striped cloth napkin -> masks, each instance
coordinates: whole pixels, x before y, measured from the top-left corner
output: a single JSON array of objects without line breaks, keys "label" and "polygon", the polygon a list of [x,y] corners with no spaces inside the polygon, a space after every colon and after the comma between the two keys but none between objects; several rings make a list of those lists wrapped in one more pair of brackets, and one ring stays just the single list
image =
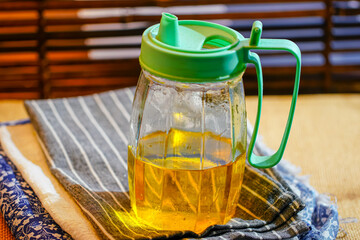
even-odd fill
[{"label": "striped cloth napkin", "polygon": [[290,239],[305,233],[309,230],[307,224],[298,217],[297,213],[304,208],[303,203],[286,184],[277,173],[275,169],[269,169],[262,171],[246,166],[241,193],[234,218],[225,225],[218,225],[210,227],[200,235],[187,231],[178,232],[156,231],[138,223],[131,211],[127,183],[127,132],[134,89],[129,88],[83,97],[46,100],[27,101],[26,106],[32,122],[40,138],[52,172],[75,200],[103,239],[136,239],[201,237],[209,239]]}]

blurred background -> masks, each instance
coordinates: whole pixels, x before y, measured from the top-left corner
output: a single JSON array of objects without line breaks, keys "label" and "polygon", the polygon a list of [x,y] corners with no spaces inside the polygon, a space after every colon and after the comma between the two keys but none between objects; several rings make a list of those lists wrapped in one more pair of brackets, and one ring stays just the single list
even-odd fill
[{"label": "blurred background", "polygon": [[[131,0],[77,1],[69,0],[17,1],[0,1],[0,98],[50,98],[82,95],[124,87],[136,85],[140,70],[138,61],[142,32],[149,26],[159,22],[163,11],[177,15],[180,20],[189,19],[205,20],[222,24],[237,30],[246,37],[249,37],[252,22],[259,19],[263,22],[263,38],[287,38],[297,43],[301,49],[303,62],[300,93],[360,93],[360,1],[316,1],[304,0],[300,1],[282,0],[273,1],[243,0],[206,1],[202,0]],[[295,60],[291,55],[284,52],[259,52],[262,62],[264,74],[264,94],[292,94],[295,68]],[[257,94],[257,86],[255,71],[250,65],[244,76],[245,91],[247,95]]]}]

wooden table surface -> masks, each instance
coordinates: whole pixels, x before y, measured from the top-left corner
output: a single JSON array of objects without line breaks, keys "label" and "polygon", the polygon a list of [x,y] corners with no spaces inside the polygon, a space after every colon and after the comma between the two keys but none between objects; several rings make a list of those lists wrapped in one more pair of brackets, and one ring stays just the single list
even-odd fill
[{"label": "wooden table surface", "polygon": [[[360,170],[360,156],[358,152],[360,148],[360,95],[337,95],[303,95],[299,96],[292,129],[284,156],[288,160],[302,169],[302,175],[310,175],[310,185],[316,188],[318,192],[331,194],[337,198],[339,214],[341,218],[355,218],[360,220],[360,182],[358,178]],[[285,125],[291,98],[287,96],[265,96],[264,99],[262,116],[260,126],[260,132],[263,136],[266,144],[275,149],[279,145]],[[27,116],[21,101],[11,100],[0,100],[0,121],[6,121],[23,118]],[[360,221],[356,223],[341,224],[342,228],[347,232],[347,236],[340,239],[351,240],[360,239]],[[254,123],[257,103],[256,97],[251,96],[246,99],[249,120]],[[0,219],[0,234],[8,230],[4,225],[3,219]],[[0,239],[12,239],[3,234]]]}]

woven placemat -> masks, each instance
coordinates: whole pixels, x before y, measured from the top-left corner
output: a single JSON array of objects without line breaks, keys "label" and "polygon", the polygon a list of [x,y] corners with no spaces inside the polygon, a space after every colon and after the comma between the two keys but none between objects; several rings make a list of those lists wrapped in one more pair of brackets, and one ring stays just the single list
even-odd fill
[{"label": "woven placemat", "polygon": [[0,220],[0,240],[15,240],[15,239],[11,233],[11,232],[4,219],[1,213]]}]

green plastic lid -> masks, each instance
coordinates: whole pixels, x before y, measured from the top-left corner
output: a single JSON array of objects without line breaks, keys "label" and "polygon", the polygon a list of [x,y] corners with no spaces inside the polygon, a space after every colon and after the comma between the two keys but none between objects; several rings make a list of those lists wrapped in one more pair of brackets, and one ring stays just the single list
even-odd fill
[{"label": "green plastic lid", "polygon": [[177,17],[168,13],[163,13],[160,24],[154,25],[145,30],[142,37],[140,63],[143,69],[157,76],[173,80],[184,82],[209,82],[222,81],[238,75],[244,70],[246,65],[239,56],[239,42],[245,38],[236,31],[230,28],[217,24],[209,22],[190,20],[186,20],[178,21]]}]

